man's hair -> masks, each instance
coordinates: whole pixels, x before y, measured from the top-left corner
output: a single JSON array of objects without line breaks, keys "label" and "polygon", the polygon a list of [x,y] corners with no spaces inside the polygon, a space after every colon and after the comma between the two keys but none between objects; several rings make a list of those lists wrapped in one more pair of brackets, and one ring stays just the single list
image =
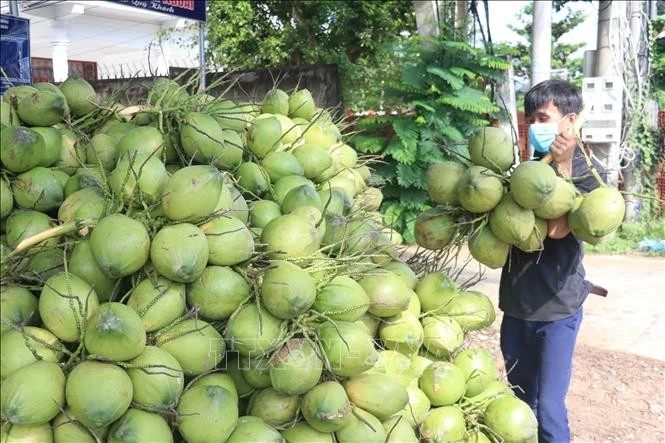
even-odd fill
[{"label": "man's hair", "polygon": [[537,84],[528,91],[524,98],[525,114],[528,117],[532,115],[541,107],[551,102],[557,107],[563,116],[573,113],[579,114],[583,108],[583,100],[579,89],[567,81],[554,79],[552,80],[547,80]]}]

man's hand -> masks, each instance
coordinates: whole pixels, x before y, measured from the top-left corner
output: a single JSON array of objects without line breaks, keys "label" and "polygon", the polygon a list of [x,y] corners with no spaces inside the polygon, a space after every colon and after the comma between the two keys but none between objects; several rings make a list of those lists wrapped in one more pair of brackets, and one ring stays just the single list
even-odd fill
[{"label": "man's hand", "polygon": [[552,158],[561,174],[569,178],[572,173],[572,159],[575,147],[577,144],[577,139],[574,135],[567,133],[559,133],[550,147],[550,153],[552,154]]}]

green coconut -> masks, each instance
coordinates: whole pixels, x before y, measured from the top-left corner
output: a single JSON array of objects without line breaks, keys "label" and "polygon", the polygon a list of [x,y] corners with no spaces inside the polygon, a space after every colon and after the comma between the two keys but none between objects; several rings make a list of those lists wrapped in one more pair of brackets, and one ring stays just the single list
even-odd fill
[{"label": "green coconut", "polygon": [[363,191],[355,196],[353,203],[354,208],[363,209],[369,211],[378,211],[380,207],[383,200],[383,195],[380,189],[372,187],[368,187]]},{"label": "green coconut", "polygon": [[142,154],[146,156],[153,156],[157,158],[161,158],[165,145],[165,141],[163,136],[157,128],[149,126],[143,127],[134,127],[127,131],[125,135],[118,141],[116,149],[119,158],[127,154]]},{"label": "green coconut", "polygon": [[270,381],[274,389],[278,392],[288,395],[299,395],[304,394],[316,386],[320,379],[323,369],[323,364],[316,351],[308,341],[298,338],[290,340],[281,347],[272,357],[270,362],[269,373]]},{"label": "green coconut", "polygon": [[220,386],[226,389],[230,392],[238,399],[238,392],[233,378],[228,374],[220,372],[214,372],[197,377],[193,380],[192,380],[188,386],[188,389],[201,385],[206,386],[214,385],[215,386]]},{"label": "green coconut", "polygon": [[309,310],[315,300],[316,294],[316,283],[309,273],[291,262],[280,260],[273,260],[264,272],[261,287],[261,300],[266,309],[275,317],[287,320],[298,316]]},{"label": "green coconut", "polygon": [[203,318],[211,320],[227,320],[231,315],[250,295],[250,286],[243,276],[229,267],[215,266],[207,266],[198,279],[188,285],[187,292],[187,304],[193,308],[197,308],[199,313]]},{"label": "green coconut", "polygon": [[30,426],[14,425],[10,423],[2,423],[0,431],[0,441],[9,443],[20,442],[28,442],[51,443],[54,437],[51,424],[47,422],[43,424]]},{"label": "green coconut", "polygon": [[170,353],[178,362],[181,366],[185,375],[189,376],[202,374],[211,370],[222,360],[226,346],[224,340],[219,332],[210,324],[204,321],[190,318],[182,321],[161,331],[155,341],[155,345]]},{"label": "green coconut", "polygon": [[534,228],[528,238],[523,242],[516,244],[519,249],[525,252],[533,252],[538,251],[543,249],[543,243],[548,234],[548,224],[547,220],[536,216],[535,221]]},{"label": "green coconut", "polygon": [[97,98],[95,90],[86,80],[79,76],[69,76],[64,82],[59,85],[60,90],[65,96],[73,117],[79,117],[92,112],[97,109]]},{"label": "green coconut", "polygon": [[469,153],[474,164],[486,167],[499,172],[505,172],[512,166],[515,161],[515,155],[514,144],[509,135],[502,128],[488,127],[484,127],[476,130],[469,139]]},{"label": "green coconut", "polygon": [[15,202],[18,207],[26,209],[33,209],[42,212],[48,212],[59,207],[64,200],[63,187],[59,181],[54,171],[50,169],[38,166],[17,176],[12,184],[13,196]]},{"label": "green coconut", "polygon": [[288,115],[289,113],[289,95],[284,91],[278,88],[275,88],[268,91],[265,95],[260,107],[261,112],[264,113]]},{"label": "green coconut", "polygon": [[[12,249],[16,248],[22,241],[51,228],[52,224],[51,220],[46,214],[32,210],[14,210],[8,217],[5,224],[6,240],[8,246]],[[53,246],[57,243],[57,239],[49,239],[40,245],[47,246]]]},{"label": "green coconut", "polygon": [[352,406],[342,385],[334,381],[327,381],[317,385],[305,394],[301,402],[301,412],[306,421],[311,427],[320,432],[328,433],[338,431],[350,423],[352,411]]},{"label": "green coconut", "polygon": [[150,104],[157,105],[161,107],[176,107],[181,104],[189,98],[189,95],[184,85],[180,86],[176,81],[167,78],[161,77],[155,79],[148,92],[148,101]]},{"label": "green coconut", "polygon": [[436,207],[428,210],[419,214],[415,222],[414,232],[416,243],[421,247],[432,250],[439,250],[449,245],[453,240],[458,230],[455,218],[444,209]]},{"label": "green coconut", "polygon": [[255,227],[264,228],[268,223],[282,214],[280,205],[272,200],[256,200],[251,203],[250,214],[250,218],[251,226]]},{"label": "green coconut", "polygon": [[381,317],[389,317],[398,314],[406,309],[409,303],[409,296],[410,290],[402,281],[398,276],[387,271],[380,271],[361,278],[358,282],[369,298],[370,302],[370,306],[368,310],[371,314]]},{"label": "green coconut", "polygon": [[401,417],[409,423],[412,427],[417,428],[425,419],[431,407],[429,400],[426,394],[416,386],[412,384],[407,387],[407,391],[409,398],[408,403],[403,410],[399,412],[396,416]]},{"label": "green coconut", "polygon": [[310,143],[300,145],[294,149],[293,154],[297,160],[302,166],[305,177],[311,180],[319,181],[326,170],[332,166],[333,161],[329,153],[323,147]]},{"label": "green coconut", "polygon": [[19,327],[38,324],[39,316],[38,301],[37,297],[24,287],[9,285],[7,286],[0,286],[0,334],[4,334],[6,331],[10,330],[12,326]]},{"label": "green coconut", "polygon": [[103,440],[108,430],[108,426],[102,427],[98,429],[91,429],[87,427],[74,417],[71,408],[67,407],[56,416],[52,422],[53,438],[55,442],[67,442],[92,443],[96,443]]},{"label": "green coconut", "polygon": [[470,166],[459,181],[457,188],[457,197],[460,205],[469,212],[478,213],[490,212],[500,201],[504,193],[503,185],[500,178],[488,168],[481,166]]},{"label": "green coconut", "polygon": [[625,214],[625,202],[623,196],[617,189],[608,187],[599,187],[584,196],[579,204],[568,214],[568,223],[574,235],[587,243],[594,244],[598,243],[602,238],[611,234],[621,225]]},{"label": "green coconut", "polygon": [[203,231],[194,225],[187,223],[180,223],[172,225],[165,226],[157,232],[153,238],[150,248],[150,259],[157,272],[170,280],[183,283],[190,283],[196,280],[202,273],[208,261],[209,250],[207,238]]},{"label": "green coconut", "polygon": [[390,418],[382,423],[386,436],[386,443],[418,443],[419,441],[412,427],[404,417],[400,416],[397,416]]},{"label": "green coconut", "polygon": [[190,112],[184,116],[183,122],[180,129],[180,141],[185,152],[198,163],[206,164],[210,163],[222,169],[233,169],[241,163],[243,151],[241,146],[225,142],[224,131],[213,116],[200,112]]},{"label": "green coconut", "polygon": [[417,295],[420,301],[422,311],[427,312],[438,311],[448,304],[452,299],[458,295],[457,287],[453,279],[445,273],[441,271],[434,271],[423,276],[418,283],[415,289]]},{"label": "green coconut", "polygon": [[346,276],[336,276],[327,284],[320,289],[316,295],[315,302],[311,308],[318,312],[324,314],[332,320],[356,321],[367,311],[370,305],[370,299],[361,285],[350,277]]},{"label": "green coconut", "polygon": [[252,162],[242,162],[234,174],[236,178],[239,187],[246,192],[259,196],[263,195],[270,188],[270,179],[266,171],[256,163]]},{"label": "green coconut", "polygon": [[459,162],[453,161],[442,161],[431,165],[428,169],[425,176],[426,187],[428,194],[432,200],[439,204],[458,205],[458,199],[456,189],[459,182],[463,176],[467,168]]},{"label": "green coconut", "polygon": [[510,180],[510,193],[516,203],[525,208],[530,209],[535,209],[545,204],[553,195],[557,182],[555,173],[552,167],[543,162],[534,160],[521,163],[512,173]]},{"label": "green coconut", "polygon": [[276,183],[280,178],[291,175],[304,175],[304,168],[298,160],[296,156],[290,152],[284,151],[275,151],[267,154],[261,161],[261,166],[267,173],[272,183]]},{"label": "green coconut", "polygon": [[463,441],[466,431],[464,414],[457,406],[442,406],[430,410],[420,427],[420,433],[421,441],[428,443],[450,442]]},{"label": "green coconut", "polygon": [[453,364],[462,370],[466,380],[464,397],[472,397],[481,393],[488,387],[489,383],[497,379],[496,363],[492,354],[489,350],[481,348],[468,348],[459,352],[453,359]]},{"label": "green coconut", "polygon": [[215,441],[226,441],[233,431],[238,419],[238,409],[237,400],[231,392],[220,386],[197,386],[187,390],[183,393],[176,410],[178,411],[177,426],[178,430],[185,440],[191,442],[199,442],[210,441],[213,435]]},{"label": "green coconut", "polygon": [[0,133],[0,160],[4,168],[13,173],[22,173],[40,165],[44,160],[46,153],[46,148],[44,138],[37,132],[29,128],[21,126],[4,127]]},{"label": "green coconut", "polygon": [[443,315],[434,315],[432,316],[424,317],[421,321],[424,333],[424,339],[423,343],[427,351],[438,357],[448,358],[463,345],[464,337],[464,332],[456,321],[450,317]]},{"label": "green coconut", "polygon": [[11,188],[8,182],[4,177],[0,177],[0,219],[5,219],[12,211],[14,203],[13,193]]},{"label": "green coconut", "polygon": [[386,437],[384,429],[379,419],[370,413],[354,406],[348,425],[335,432],[336,440],[340,443],[362,442],[373,443],[381,443],[385,442]]},{"label": "green coconut", "polygon": [[374,347],[372,339],[363,327],[355,323],[343,321],[326,321],[318,327],[316,332],[322,348],[330,367],[329,369],[337,376],[349,376],[356,375],[372,367],[376,362],[378,355]]},{"label": "green coconut", "polygon": [[441,308],[441,312],[453,318],[461,327],[466,332],[480,329],[490,326],[493,322],[496,316],[494,306],[492,302],[487,295],[479,291],[468,290],[462,291],[445,306]]},{"label": "green coconut", "polygon": [[408,396],[406,388],[389,375],[379,374],[362,374],[350,378],[343,383],[346,392],[348,397],[353,404],[370,413],[380,420],[384,420],[398,412],[405,407],[408,401]]},{"label": "green coconut", "polygon": [[101,360],[118,361],[129,360],[136,357],[143,352],[146,344],[146,334],[141,319],[133,309],[124,304],[115,302],[102,303],[92,314],[88,320],[85,331],[84,342],[87,351]]},{"label": "green coconut", "polygon": [[184,387],[184,376],[182,368],[174,356],[157,346],[146,346],[141,354],[128,362],[132,367],[125,369],[131,380],[133,388],[133,394],[132,401],[142,406],[165,411],[176,406]]},{"label": "green coconut", "polygon": [[125,202],[131,201],[136,206],[140,206],[144,203],[150,205],[160,201],[164,189],[169,178],[169,176],[164,165],[160,159],[154,155],[142,154],[127,154],[122,156],[109,176],[108,182],[115,195]]},{"label": "green coconut", "polygon": [[471,237],[468,243],[469,250],[473,258],[483,265],[493,269],[500,268],[506,263],[510,250],[510,244],[504,242],[500,240],[495,236],[490,227],[486,225],[479,230],[476,234]]},{"label": "green coconut", "polygon": [[241,443],[254,442],[277,443],[283,443],[284,439],[276,428],[266,423],[260,418],[252,416],[239,417],[236,426],[232,433],[226,441],[226,443]]},{"label": "green coconut", "polygon": [[247,146],[251,152],[259,158],[263,158],[269,153],[278,149],[282,141],[282,126],[279,119],[272,114],[263,118],[255,119],[250,126],[247,135]]},{"label": "green coconut", "polygon": [[303,185],[310,185],[313,183],[304,176],[294,175],[284,177],[274,184],[273,188],[271,192],[271,197],[273,200],[281,205],[284,199],[288,192],[297,187]]},{"label": "green coconut", "polygon": [[9,329],[0,336],[0,379],[4,380],[8,376],[17,370],[39,360],[58,363],[63,354],[64,349],[58,338],[46,329],[31,326],[27,326],[21,329]]},{"label": "green coconut", "polygon": [[418,386],[427,396],[432,406],[445,406],[452,405],[459,401],[465,393],[466,385],[466,375],[463,370],[452,363],[444,361],[436,361],[427,366],[418,381]]},{"label": "green coconut", "polygon": [[170,177],[165,186],[162,196],[162,204],[166,217],[173,221],[185,221],[209,216],[214,210],[222,190],[223,177],[219,170],[213,166],[207,165],[196,165],[182,168]]},{"label": "green coconut", "polygon": [[49,278],[42,288],[39,299],[39,312],[43,323],[52,333],[64,342],[75,342],[79,340],[83,332],[84,319],[88,319],[99,305],[97,294],[89,284],[74,275],[61,272]]},{"label": "green coconut", "polygon": [[264,309],[260,311],[255,304],[249,304],[242,307],[228,322],[225,336],[228,341],[231,348],[246,356],[261,354],[269,350],[277,345],[283,336],[283,327],[282,320],[275,317]]},{"label": "green coconut", "polygon": [[58,363],[44,361],[37,361],[27,365],[6,377],[0,386],[0,417],[3,423],[7,422],[15,425],[28,426],[45,424],[58,415],[60,408],[64,408],[65,398],[65,376]]},{"label": "green coconut", "polygon": [[379,328],[379,335],[386,349],[397,351],[408,356],[412,355],[418,351],[423,343],[424,337],[424,332],[417,315],[408,311],[404,311],[394,316],[384,319]]},{"label": "green coconut", "polygon": [[209,249],[208,260],[208,264],[223,266],[232,266],[243,262],[251,258],[254,252],[255,243],[252,234],[244,223],[236,217],[228,215],[221,215],[204,224],[200,225],[200,229],[205,235]]},{"label": "green coconut", "polygon": [[68,270],[88,283],[96,292],[101,302],[108,301],[114,292],[117,280],[106,276],[94,259],[89,240],[80,240],[74,247],[74,249],[68,261]]},{"label": "green coconut", "polygon": [[526,241],[533,231],[535,224],[535,217],[532,210],[523,208],[514,201],[510,194],[506,194],[495,208],[490,212],[489,219],[489,225],[494,235],[500,240],[508,244],[517,244]]},{"label": "green coconut", "polygon": [[237,104],[230,100],[220,100],[212,103],[205,108],[205,112],[210,115],[215,119],[222,129],[241,131],[245,129],[248,124],[249,118],[250,116],[240,108]]},{"label": "green coconut", "polygon": [[483,416],[483,423],[491,429],[492,434],[505,441],[528,441],[532,438],[536,437],[538,432],[538,425],[537,420],[532,410],[528,404],[517,398],[512,396],[506,396],[497,398],[491,401],[487,407]]},{"label": "green coconut", "polygon": [[[240,361],[239,355],[237,352],[229,350],[225,355],[224,362],[224,374],[228,376],[232,381],[238,399],[248,400],[247,397],[251,395],[256,389],[248,383],[241,371],[243,365]],[[193,387],[199,379],[190,385]],[[216,385],[220,383],[212,383]],[[220,386],[224,387],[226,386],[222,385]]]},{"label": "green coconut", "polygon": [[[270,359],[266,356],[249,357],[247,356],[240,356],[240,372],[248,384],[257,389],[264,389],[272,386],[269,372],[270,368]],[[253,402],[251,398],[249,402]]]},{"label": "green coconut", "polygon": [[[67,197],[77,191],[87,187],[95,187],[103,192],[106,187],[106,172],[97,166],[85,167],[76,168],[73,175],[67,177],[64,187],[64,196]],[[61,174],[64,172],[62,171],[54,169],[55,174]]]},{"label": "green coconut", "polygon": [[297,443],[301,442],[314,443],[334,443],[333,434],[329,433],[319,432],[305,422],[299,422],[293,426],[281,431],[281,434],[287,443]]},{"label": "green coconut", "polygon": [[124,443],[146,441],[156,441],[168,443],[174,441],[172,432],[167,422],[161,415],[134,408],[129,408],[122,417],[120,417],[110,428],[107,443]]},{"label": "green coconut", "polygon": [[73,175],[77,169],[86,163],[85,150],[85,145],[79,141],[81,141],[81,137],[74,132],[68,129],[61,129],[62,137],[59,157],[54,166],[70,175]]},{"label": "green coconut", "polygon": [[18,102],[17,110],[20,120],[30,126],[40,126],[45,127],[54,125],[60,122],[68,116],[69,110],[65,97],[59,94],[47,91],[38,91],[24,97]]},{"label": "green coconut", "polygon": [[282,426],[290,422],[293,422],[296,417],[299,407],[300,397],[296,395],[289,395],[278,392],[270,386],[253,394],[248,407],[248,414],[259,418],[271,426]]},{"label": "green coconut", "polygon": [[122,416],[129,407],[133,394],[133,386],[130,378],[122,368],[113,364],[91,360],[87,360],[80,363],[73,368],[67,379],[65,392],[67,404],[71,409],[74,416],[82,423],[91,428],[98,428],[109,425]]},{"label": "green coconut", "polygon": [[2,96],[2,100],[8,104],[17,103],[23,98],[28,95],[33,94],[39,90],[33,86],[27,85],[19,85],[7,88]]},{"label": "green coconut", "polygon": [[291,213],[296,209],[303,206],[310,206],[322,211],[323,209],[323,204],[319,195],[312,184],[304,184],[290,190],[285,196],[281,205],[282,213],[287,214]]},{"label": "green coconut", "polygon": [[321,240],[316,227],[307,220],[295,215],[286,214],[278,217],[269,222],[263,229],[261,236],[261,242],[267,245],[268,257],[272,259],[282,259],[301,258],[308,257],[315,253],[319,248]]},{"label": "green coconut", "polygon": [[52,166],[57,162],[60,157],[60,153],[62,145],[62,132],[58,129],[54,127],[32,127],[31,129],[41,135],[44,140],[45,146],[45,153],[41,166],[48,167]]},{"label": "green coconut", "polygon": [[149,258],[150,250],[150,239],[146,228],[139,222],[123,214],[113,214],[103,218],[97,223],[90,237],[90,242],[93,255],[97,263],[108,278],[120,278],[132,274],[142,268]]},{"label": "green coconut", "polygon": [[299,89],[291,94],[288,99],[288,115],[292,118],[296,117],[310,120],[314,115],[316,108],[311,92],[307,89]]},{"label": "green coconut", "polygon": [[568,213],[573,208],[578,192],[574,185],[561,177],[557,176],[555,180],[556,181],[554,191],[552,195],[544,204],[539,207],[534,209],[534,215],[543,219],[556,219]]},{"label": "green coconut", "polygon": [[58,219],[63,222],[79,221],[94,222],[100,219],[103,215],[107,205],[104,196],[98,188],[94,187],[88,187],[79,190],[66,197],[58,211]]}]

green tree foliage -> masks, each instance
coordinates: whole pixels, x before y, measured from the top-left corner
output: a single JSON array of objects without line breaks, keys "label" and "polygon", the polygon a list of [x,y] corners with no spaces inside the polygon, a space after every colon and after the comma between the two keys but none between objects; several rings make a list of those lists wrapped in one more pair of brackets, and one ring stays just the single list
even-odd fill
[{"label": "green tree foliage", "polygon": [[468,137],[474,129],[489,124],[488,116],[499,111],[488,97],[485,90],[488,83],[502,78],[509,65],[501,58],[490,56],[482,49],[475,48],[465,42],[442,39],[414,37],[390,49],[398,61],[400,78],[387,84],[386,101],[394,104],[402,110],[396,115],[374,116],[361,119],[356,126],[361,132],[350,141],[361,152],[381,156],[382,161],[376,166],[375,174],[383,184],[384,201],[381,208],[385,221],[401,233],[407,242],[414,242],[413,225],[418,214],[432,205],[426,192],[424,179],[426,171],[431,164],[456,155],[468,156],[466,149]]},{"label": "green tree foliage", "polygon": [[[560,9],[565,12],[565,16],[560,20],[552,22],[552,69],[568,69],[568,79],[574,83],[581,82],[582,74],[582,58],[572,56],[576,51],[583,47],[585,43],[572,44],[560,42],[561,37],[568,33],[586,20],[587,16],[583,11],[575,11],[561,4]],[[495,45],[495,54],[509,57],[512,61],[515,76],[530,76],[531,64],[532,29],[533,4],[529,3],[521,9],[517,17],[518,24],[514,25],[509,24],[508,27],[522,37],[524,41],[512,43],[501,42]]]},{"label": "green tree foliage", "polygon": [[230,70],[264,68],[323,63],[337,63],[341,68],[345,107],[372,105],[378,102],[380,94],[380,78],[390,74],[390,65],[385,53],[379,55],[379,45],[399,39],[401,34],[415,31],[415,21],[412,3],[397,0],[377,1],[363,0],[333,1],[279,0],[259,1],[208,1],[207,41],[206,56],[213,66]]}]

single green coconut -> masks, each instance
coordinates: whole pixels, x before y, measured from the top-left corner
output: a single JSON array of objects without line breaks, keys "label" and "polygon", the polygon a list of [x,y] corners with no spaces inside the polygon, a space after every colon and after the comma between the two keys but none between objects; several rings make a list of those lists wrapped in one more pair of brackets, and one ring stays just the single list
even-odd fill
[{"label": "single green coconut", "polygon": [[578,192],[574,185],[561,177],[557,176],[554,191],[551,197],[541,206],[533,210],[535,215],[543,219],[556,219],[568,213],[573,208]]},{"label": "single green coconut", "polygon": [[418,215],[415,224],[414,231],[416,243],[421,247],[432,250],[439,250],[449,245],[453,240],[458,230],[456,220],[446,209],[438,208],[432,208]]},{"label": "single green coconut", "polygon": [[526,240],[515,245],[524,252],[533,252],[543,250],[543,243],[548,234],[548,224],[547,220],[536,216],[533,230]]},{"label": "single green coconut", "polygon": [[515,161],[515,155],[514,144],[508,134],[502,128],[488,127],[484,127],[476,130],[469,139],[469,153],[474,164],[486,167],[498,172],[505,172],[512,166]]},{"label": "single green coconut", "polygon": [[29,126],[39,126],[46,127],[54,125],[60,122],[66,117],[69,110],[64,96],[46,91],[39,91],[26,96],[19,101],[17,108],[17,112],[21,120]]},{"label": "single green coconut", "polygon": [[510,249],[510,244],[504,242],[497,238],[492,231],[489,225],[482,228],[475,234],[471,237],[468,243],[469,250],[473,258],[480,263],[493,269],[500,268],[506,263]]},{"label": "single green coconut", "polygon": [[504,193],[503,185],[500,178],[488,168],[481,166],[470,166],[459,181],[457,188],[457,197],[460,205],[469,212],[478,213],[490,212],[500,201]]},{"label": "single green coconut", "polygon": [[535,209],[545,204],[553,195],[556,185],[556,175],[553,169],[547,164],[543,162],[533,160],[521,163],[513,172],[510,179],[510,193],[516,203],[525,208],[530,209]]},{"label": "single green coconut", "polygon": [[508,244],[517,244],[526,241],[533,231],[535,223],[535,217],[532,210],[524,208],[516,203],[510,195],[506,194],[495,208],[490,212],[489,219],[489,225],[494,235],[500,240]]},{"label": "single green coconut", "polygon": [[622,223],[625,213],[625,202],[622,195],[617,189],[608,187],[599,187],[584,196],[578,204],[568,215],[568,223],[572,232],[575,236],[588,243],[592,244],[596,244],[603,240],[603,238],[613,233]]},{"label": "single green coconut", "polygon": [[69,76],[59,87],[63,95],[65,96],[73,117],[79,117],[87,114],[97,109],[97,97],[93,86],[80,76]]},{"label": "single green coconut", "polygon": [[461,163],[454,161],[443,161],[430,165],[425,176],[426,187],[428,194],[432,200],[439,204],[458,205],[458,199],[456,189],[459,182],[464,175],[467,168]]}]

